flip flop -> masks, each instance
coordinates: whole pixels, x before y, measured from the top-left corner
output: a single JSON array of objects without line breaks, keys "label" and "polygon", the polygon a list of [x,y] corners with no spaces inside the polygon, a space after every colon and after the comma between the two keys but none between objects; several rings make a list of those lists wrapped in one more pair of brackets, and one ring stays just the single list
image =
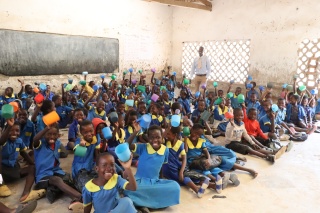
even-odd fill
[{"label": "flip flop", "polygon": [[74,212],[79,212],[79,213],[84,211],[84,208],[83,203],[79,202],[81,201],[73,200],[75,201],[72,201],[68,208],[70,210]]},{"label": "flip flop", "polygon": [[227,186],[229,182],[230,177],[230,173],[226,172],[225,172],[223,177],[222,180],[222,189],[225,189]]},{"label": "flip flop", "polygon": [[21,203],[26,203],[33,200],[37,200],[45,196],[46,195],[46,191],[45,189],[42,189],[38,190],[32,190],[24,200],[20,200]]},{"label": "flip flop", "polygon": [[239,186],[240,184],[240,182],[237,175],[233,173],[230,174],[230,179],[229,179],[233,184],[235,186]]},{"label": "flip flop", "polygon": [[292,149],[293,145],[293,143],[291,140],[287,145],[286,153],[287,152],[288,152]]},{"label": "flip flop", "polygon": [[24,204],[20,204],[16,210],[16,213],[31,213],[36,209],[37,205],[37,201],[35,200],[32,201]]},{"label": "flip flop", "polygon": [[282,146],[277,152],[275,155],[275,159],[278,159],[286,152],[287,148],[286,146]]}]

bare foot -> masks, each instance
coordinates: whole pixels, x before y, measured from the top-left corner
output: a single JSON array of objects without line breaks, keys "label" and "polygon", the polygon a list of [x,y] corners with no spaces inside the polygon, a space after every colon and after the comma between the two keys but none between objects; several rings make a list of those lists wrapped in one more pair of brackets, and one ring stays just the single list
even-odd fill
[{"label": "bare foot", "polygon": [[247,161],[246,157],[242,156],[241,158],[241,156],[238,156],[237,155],[236,160],[240,160],[246,162],[247,162]]},{"label": "bare foot", "polygon": [[250,170],[250,173],[254,179],[255,178],[259,175],[258,174],[255,170]]},{"label": "bare foot", "polygon": [[20,197],[20,202],[22,202],[28,197],[29,193],[25,194],[22,194],[21,199]]}]

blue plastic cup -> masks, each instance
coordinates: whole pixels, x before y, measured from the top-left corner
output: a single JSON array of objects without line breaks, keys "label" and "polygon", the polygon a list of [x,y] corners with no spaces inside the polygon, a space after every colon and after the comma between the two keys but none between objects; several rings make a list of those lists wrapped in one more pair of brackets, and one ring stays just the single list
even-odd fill
[{"label": "blue plastic cup", "polygon": [[73,79],[68,79],[68,83],[71,84],[73,83]]},{"label": "blue plastic cup", "polygon": [[173,76],[176,76],[176,72],[173,72]]},{"label": "blue plastic cup", "polygon": [[83,70],[82,75],[86,75],[84,76],[88,75],[88,71],[84,71]]},{"label": "blue plastic cup", "polygon": [[105,75],[103,74],[99,76],[102,78],[100,79],[104,79],[105,77]]},{"label": "blue plastic cup", "polygon": [[286,84],[286,83],[282,85],[283,90],[284,89],[287,88],[288,84]]},{"label": "blue plastic cup", "polygon": [[118,114],[115,112],[111,112],[109,115],[109,117],[110,121],[114,123],[118,121]]},{"label": "blue plastic cup", "polygon": [[93,88],[94,91],[96,92],[99,88],[99,86],[98,85],[94,85]]},{"label": "blue plastic cup", "polygon": [[47,88],[46,84],[42,83],[41,82],[39,86],[40,90],[44,91],[48,89]]},{"label": "blue plastic cup", "polygon": [[254,86],[253,85],[249,83],[249,84],[246,85],[248,89],[250,89]]},{"label": "blue plastic cup", "polygon": [[134,100],[126,100],[125,103],[125,105],[132,107],[133,107],[134,103]]},{"label": "blue plastic cup", "polygon": [[231,79],[230,84],[232,84],[236,81],[232,80]]},{"label": "blue plastic cup", "polygon": [[133,72],[133,68],[129,68],[128,70],[131,74]]},{"label": "blue plastic cup", "polygon": [[200,92],[198,90],[195,94],[195,96],[197,99],[200,95]]},{"label": "blue plastic cup", "polygon": [[314,95],[318,94],[318,90],[314,89],[312,89],[311,92],[312,95]]},{"label": "blue plastic cup", "polygon": [[131,156],[131,151],[130,151],[128,143],[122,143],[124,144],[120,144],[115,148],[115,152],[120,161],[125,162],[129,161]]},{"label": "blue plastic cup", "polygon": [[136,121],[138,121],[141,127],[141,128],[145,129],[145,130],[149,128],[151,122],[151,118],[150,114],[146,114],[142,116]]},{"label": "blue plastic cup", "polygon": [[279,108],[278,107],[276,104],[272,104],[272,107],[271,108],[273,112],[277,112]]},{"label": "blue plastic cup", "polygon": [[171,126],[176,127],[178,127],[180,124],[181,117],[178,115],[173,115],[171,118]]},{"label": "blue plastic cup", "polygon": [[250,81],[254,80],[253,79],[252,76],[248,75],[248,78],[246,78]]},{"label": "blue plastic cup", "polygon": [[102,130],[102,132],[104,136],[105,139],[111,139],[112,137],[112,132],[110,128],[111,127],[104,127]]}]

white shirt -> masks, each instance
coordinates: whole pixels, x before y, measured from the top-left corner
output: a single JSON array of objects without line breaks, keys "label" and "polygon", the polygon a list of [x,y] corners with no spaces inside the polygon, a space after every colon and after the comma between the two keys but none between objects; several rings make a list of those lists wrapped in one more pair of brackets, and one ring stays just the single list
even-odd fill
[{"label": "white shirt", "polygon": [[226,143],[228,144],[232,141],[236,141],[241,142],[242,137],[244,137],[250,144],[254,144],[254,143],[251,138],[247,133],[244,123],[243,123],[239,126],[236,124],[235,123],[233,127],[230,122],[227,125],[225,135]]},{"label": "white shirt", "polygon": [[[210,74],[211,70],[210,62],[207,56],[203,55],[203,56],[195,58],[191,69],[190,76],[192,79],[196,76],[194,75],[204,75],[205,73],[207,80]],[[199,68],[199,58],[201,62],[201,66]]]}]

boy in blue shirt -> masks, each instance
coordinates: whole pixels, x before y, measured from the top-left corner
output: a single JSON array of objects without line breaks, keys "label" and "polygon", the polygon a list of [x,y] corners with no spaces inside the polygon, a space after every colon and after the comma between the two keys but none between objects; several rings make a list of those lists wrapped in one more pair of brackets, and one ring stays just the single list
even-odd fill
[{"label": "boy in blue shirt", "polygon": [[[231,105],[233,109],[237,108],[241,108],[240,102],[239,104],[238,101],[238,95],[241,94],[242,89],[239,87],[237,87],[235,92],[233,96],[233,97],[230,98],[231,102]],[[231,88],[231,83],[227,92],[228,93],[229,93]]]},{"label": "boy in blue shirt", "polygon": [[60,119],[58,123],[59,123],[59,128],[64,128],[66,127],[69,122],[70,124],[71,119],[73,115],[73,111],[70,107],[62,105],[62,97],[59,95],[54,95],[52,98],[52,102],[54,102],[57,114],[59,115]]},{"label": "boy in blue shirt", "polygon": [[21,131],[20,132],[20,137],[24,143],[26,147],[32,149],[33,147],[32,142],[33,144],[33,138],[35,135],[35,128],[33,123],[28,119],[28,115],[27,110],[23,109],[20,109],[18,113],[17,121],[19,122]]},{"label": "boy in blue shirt", "polygon": [[73,150],[75,145],[76,139],[80,136],[79,129],[78,127],[80,123],[84,120],[85,120],[86,116],[82,109],[79,108],[74,110],[74,119],[72,123],[70,124],[68,132],[68,141],[67,148],[69,148],[69,150]]},{"label": "boy in blue shirt", "polygon": [[[105,109],[105,104],[103,100],[98,101],[96,105],[96,107],[90,106],[88,105],[89,103],[93,98],[95,96],[98,94],[99,97],[99,95],[95,90],[92,95],[84,104],[85,108],[88,110],[88,114],[87,118],[88,120],[92,120],[94,118],[99,118],[105,121],[106,121],[106,113],[104,109]],[[99,94],[100,92],[102,90],[99,90]]]},{"label": "boy in blue shirt", "polygon": [[116,174],[115,161],[112,155],[108,153],[101,153],[97,158],[97,164],[95,168],[98,175],[99,176],[95,178],[86,183],[86,184],[82,191],[84,209],[84,213],[90,213],[93,205],[95,213],[116,212],[136,213],[137,212],[135,208],[131,199],[127,197],[121,198],[118,193],[118,189],[122,189],[134,191],[138,188],[133,174],[131,170],[132,156],[129,161],[125,162],[120,162],[124,169],[128,177],[128,181],[122,178]]},{"label": "boy in blue shirt", "polygon": [[5,104],[10,104],[8,103],[12,102],[17,99],[17,97],[13,92],[13,88],[11,87],[7,87],[5,90],[5,94],[2,98]]},{"label": "boy in blue shirt", "polygon": [[59,161],[61,143],[59,139],[59,128],[57,124],[55,124],[46,127],[35,136],[33,141],[34,147],[34,153],[36,170],[35,175],[36,189],[46,189],[47,191],[46,197],[50,203],[53,203],[57,197],[57,195],[63,192],[69,196],[72,200],[69,206],[69,210],[79,211],[79,210],[83,209],[83,205],[81,201],[81,193],[77,192],[75,189],[70,186],[71,182],[69,177],[60,167],[60,159]]},{"label": "boy in blue shirt", "polygon": [[190,102],[188,98],[187,100],[187,92],[185,90],[181,90],[180,94],[180,98],[178,98],[178,102],[181,104],[182,108],[183,115],[189,115],[191,113],[190,106]]},{"label": "boy in blue shirt", "polygon": [[246,103],[247,111],[247,115],[249,111],[249,109],[254,108],[258,110],[259,105],[260,107],[260,102],[258,101],[256,93],[250,93],[252,94],[248,97],[251,99],[247,99]]}]

